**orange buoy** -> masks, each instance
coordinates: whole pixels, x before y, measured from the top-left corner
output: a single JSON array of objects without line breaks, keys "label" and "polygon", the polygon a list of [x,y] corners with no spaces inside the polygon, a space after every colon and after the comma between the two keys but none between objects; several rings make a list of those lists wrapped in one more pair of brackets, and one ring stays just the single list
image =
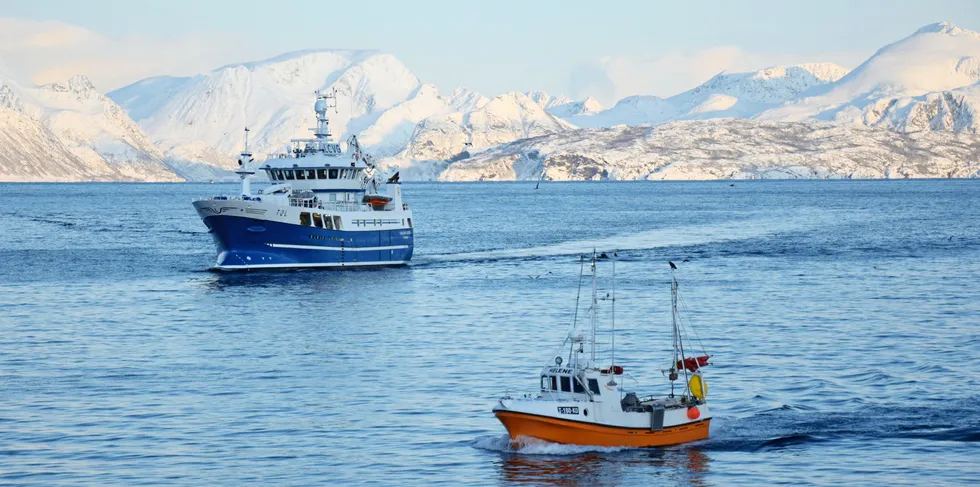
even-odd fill
[{"label": "orange buoy", "polygon": [[687,413],[687,417],[692,420],[698,419],[700,417],[700,413],[699,409],[695,406],[693,406],[688,408]]}]

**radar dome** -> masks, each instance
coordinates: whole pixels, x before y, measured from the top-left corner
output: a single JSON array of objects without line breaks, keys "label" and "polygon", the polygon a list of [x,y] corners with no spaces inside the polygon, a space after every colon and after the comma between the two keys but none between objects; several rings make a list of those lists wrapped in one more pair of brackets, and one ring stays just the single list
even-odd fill
[{"label": "radar dome", "polygon": [[321,98],[320,98],[316,101],[315,106],[315,110],[318,114],[322,114],[326,112],[327,108],[327,105],[325,99]]}]

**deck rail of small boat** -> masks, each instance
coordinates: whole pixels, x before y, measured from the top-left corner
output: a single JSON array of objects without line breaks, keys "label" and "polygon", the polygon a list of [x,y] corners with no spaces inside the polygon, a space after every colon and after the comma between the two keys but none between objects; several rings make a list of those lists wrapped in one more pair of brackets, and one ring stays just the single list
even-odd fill
[{"label": "deck rail of small boat", "polygon": [[679,400],[681,396],[676,396],[677,400],[669,403],[664,401],[665,397],[662,395],[651,394],[637,398],[640,404],[655,403],[661,404],[668,408],[672,408],[687,407],[691,405],[699,405],[707,403],[703,400],[695,399],[693,402],[687,403],[682,402]]}]

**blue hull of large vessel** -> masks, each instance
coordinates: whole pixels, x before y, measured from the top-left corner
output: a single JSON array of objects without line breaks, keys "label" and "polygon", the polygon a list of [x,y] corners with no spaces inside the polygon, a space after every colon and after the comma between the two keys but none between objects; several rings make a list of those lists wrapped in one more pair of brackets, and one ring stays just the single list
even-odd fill
[{"label": "blue hull of large vessel", "polygon": [[355,267],[404,265],[411,259],[413,251],[413,232],[411,228],[371,231],[349,231],[327,230],[313,227],[227,215],[205,217],[204,222],[209,228],[220,253],[215,267],[222,270],[316,267]]}]

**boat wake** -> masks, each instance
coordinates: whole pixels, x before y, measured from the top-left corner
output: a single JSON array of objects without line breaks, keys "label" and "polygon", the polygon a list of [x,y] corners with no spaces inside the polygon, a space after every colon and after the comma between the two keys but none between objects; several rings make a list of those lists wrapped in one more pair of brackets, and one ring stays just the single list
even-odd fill
[{"label": "boat wake", "polygon": [[491,451],[507,453],[517,453],[529,455],[552,455],[556,456],[573,455],[596,452],[611,453],[630,449],[629,448],[617,447],[586,446],[559,444],[533,438],[520,437],[515,444],[511,443],[510,435],[505,434],[496,436],[490,435],[477,437],[472,443],[475,448]]},{"label": "boat wake", "polygon": [[829,412],[786,406],[758,413],[746,418],[732,420],[722,417],[713,419],[711,438],[697,446],[702,450],[725,451],[767,451],[800,448],[807,445],[828,442],[890,438],[895,440],[912,438],[943,442],[980,443],[980,423],[978,419],[977,397],[966,400],[945,401],[924,405],[896,405],[892,404],[870,405],[859,404],[856,410]]},{"label": "boat wake", "polygon": [[854,215],[842,215],[830,211],[805,209],[788,213],[777,218],[772,217],[731,221],[707,225],[692,225],[662,228],[601,238],[569,241],[536,247],[418,256],[415,264],[463,261],[484,261],[578,255],[597,249],[605,250],[614,249],[622,251],[655,249],[668,247],[701,245],[720,242],[752,239],[769,236],[811,230],[815,228],[837,224]]},{"label": "boat wake", "polygon": [[[711,435],[707,440],[665,448],[669,450],[696,450],[702,452],[759,452],[802,449],[816,444],[845,441],[864,442],[869,439],[911,439],[972,444],[980,443],[980,419],[979,398],[943,402],[932,405],[862,405],[857,410],[832,412],[785,406],[738,419],[731,419],[723,416],[712,418]],[[496,436],[480,436],[472,442],[475,448],[506,453],[563,456],[598,452],[611,453],[650,449],[564,445],[533,439],[522,440],[514,448],[507,434]]]}]

